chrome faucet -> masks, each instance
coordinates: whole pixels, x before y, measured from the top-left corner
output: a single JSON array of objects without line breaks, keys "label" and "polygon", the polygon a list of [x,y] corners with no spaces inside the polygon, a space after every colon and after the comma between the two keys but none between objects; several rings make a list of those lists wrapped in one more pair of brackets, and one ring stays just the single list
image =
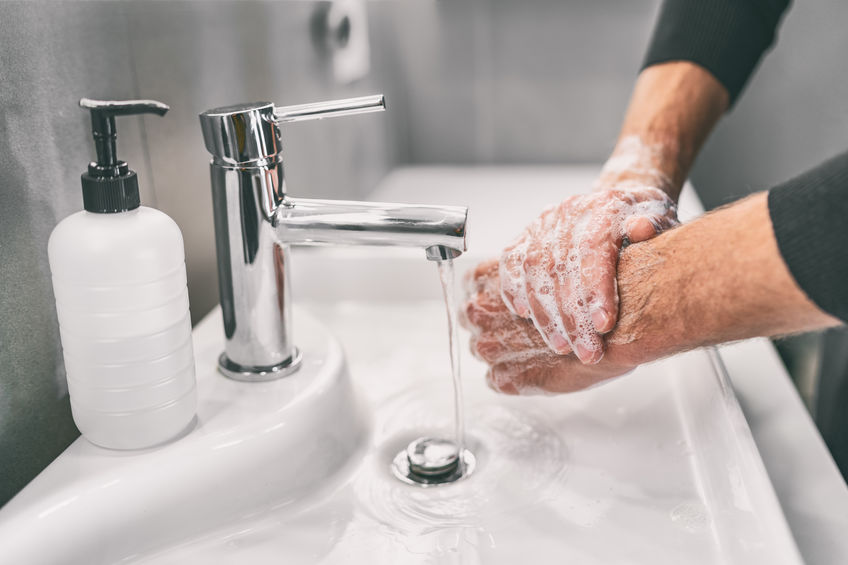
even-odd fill
[{"label": "chrome faucet", "polygon": [[211,153],[211,181],[220,295],[227,346],[219,359],[219,369],[224,375],[239,380],[256,381],[271,380],[290,374],[298,368],[301,356],[293,341],[292,334],[289,262],[291,244],[358,244],[419,247],[425,249],[427,259],[437,261],[454,258],[466,250],[465,235],[467,208],[448,206],[417,206],[397,204],[303,199],[287,197],[281,150],[280,123],[385,110],[384,96],[378,95],[337,101],[282,107],[266,102],[237,105],[209,110],[199,115],[206,149]]}]

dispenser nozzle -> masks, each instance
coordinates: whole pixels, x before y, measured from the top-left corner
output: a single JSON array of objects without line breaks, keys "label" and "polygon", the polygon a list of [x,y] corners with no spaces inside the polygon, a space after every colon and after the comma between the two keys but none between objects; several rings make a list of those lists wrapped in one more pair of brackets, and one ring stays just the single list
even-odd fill
[{"label": "dispenser nozzle", "polygon": [[170,108],[166,104],[152,100],[105,101],[82,98],[79,102],[79,106],[90,111],[92,124],[92,132],[95,142],[98,169],[112,169],[117,166],[119,162],[116,155],[116,130],[114,116],[146,114],[164,115]]},{"label": "dispenser nozzle", "polygon": [[131,210],[139,206],[138,186],[135,172],[129,170],[127,163],[117,159],[115,116],[146,114],[164,115],[169,109],[166,104],[152,100],[105,101],[82,98],[78,105],[90,112],[97,161],[89,163],[87,172],[82,174],[82,184],[85,209],[92,212],[109,213]]}]

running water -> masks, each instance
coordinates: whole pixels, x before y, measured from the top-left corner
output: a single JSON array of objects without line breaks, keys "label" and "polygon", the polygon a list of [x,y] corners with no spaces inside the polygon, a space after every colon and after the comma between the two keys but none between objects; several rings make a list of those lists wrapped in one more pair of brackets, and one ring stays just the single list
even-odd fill
[{"label": "running water", "polygon": [[459,339],[456,308],[455,303],[455,279],[453,263],[450,258],[437,262],[447,313],[450,359],[453,383],[454,387],[455,441],[458,452],[462,453],[465,446],[465,430],[460,362]]},{"label": "running water", "polygon": [[455,287],[454,267],[450,258],[438,261],[438,266],[446,309],[448,324],[449,348],[454,395],[455,442],[436,437],[420,437],[410,443],[394,457],[391,467],[393,474],[403,482],[425,486],[449,484],[468,476],[475,470],[476,458],[465,446],[464,410],[460,366],[459,340],[454,291]]}]

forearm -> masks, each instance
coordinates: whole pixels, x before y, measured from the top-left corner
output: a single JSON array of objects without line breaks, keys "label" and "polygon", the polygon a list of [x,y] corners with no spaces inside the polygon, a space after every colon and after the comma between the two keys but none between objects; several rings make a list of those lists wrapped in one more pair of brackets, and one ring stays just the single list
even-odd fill
[{"label": "forearm", "polygon": [[642,71],[636,83],[616,146],[599,179],[598,186],[612,186],[636,182],[659,188],[676,200],[699,149],[718,120],[728,107],[728,91],[708,72],[696,64],[683,61],[666,63],[649,67]]},{"label": "forearm", "polygon": [[766,194],[760,193],[646,242],[628,247],[620,258],[618,276],[621,303],[619,324],[607,338],[609,361],[625,364],[637,364],[695,347],[757,336],[771,336],[811,330],[836,325],[841,322],[822,311],[802,292],[789,272],[778,250],[769,216]]},{"label": "forearm", "polygon": [[486,381],[497,390],[508,394],[555,393],[573,392],[627,372],[635,366],[700,346],[753,337],[787,334],[838,325],[842,322],[819,309],[797,285],[782,258],[775,239],[765,193],[760,193],[644,242],[629,245],[620,256],[617,277],[620,298],[619,321],[613,330],[604,336],[606,353],[596,364],[584,364],[573,355],[558,355],[549,349],[531,321],[512,315],[501,299],[497,261],[481,264],[473,273],[467,287],[470,293],[462,311],[465,326],[472,331],[471,350],[491,366]]}]

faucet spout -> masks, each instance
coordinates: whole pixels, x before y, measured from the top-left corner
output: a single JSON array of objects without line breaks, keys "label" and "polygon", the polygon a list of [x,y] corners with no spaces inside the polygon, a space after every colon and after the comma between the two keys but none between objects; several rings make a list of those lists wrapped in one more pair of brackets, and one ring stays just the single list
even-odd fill
[{"label": "faucet spout", "polygon": [[302,356],[292,340],[292,327],[289,265],[291,244],[344,244],[417,247],[426,250],[427,259],[442,261],[456,257],[466,250],[466,208],[458,207],[299,199],[287,196],[279,123],[382,110],[385,105],[383,96],[376,96],[279,108],[268,101],[213,109],[199,115],[206,147],[212,155],[210,167],[219,287],[226,345],[219,359],[219,369],[225,375],[238,380],[259,381],[280,378],[297,370]]},{"label": "faucet spout", "polygon": [[427,250],[427,257],[445,256],[456,257],[466,250],[466,232],[467,208],[454,206],[435,206],[386,203],[287,198],[277,210],[276,219],[277,234],[281,242],[293,244],[331,244],[418,247]]}]

